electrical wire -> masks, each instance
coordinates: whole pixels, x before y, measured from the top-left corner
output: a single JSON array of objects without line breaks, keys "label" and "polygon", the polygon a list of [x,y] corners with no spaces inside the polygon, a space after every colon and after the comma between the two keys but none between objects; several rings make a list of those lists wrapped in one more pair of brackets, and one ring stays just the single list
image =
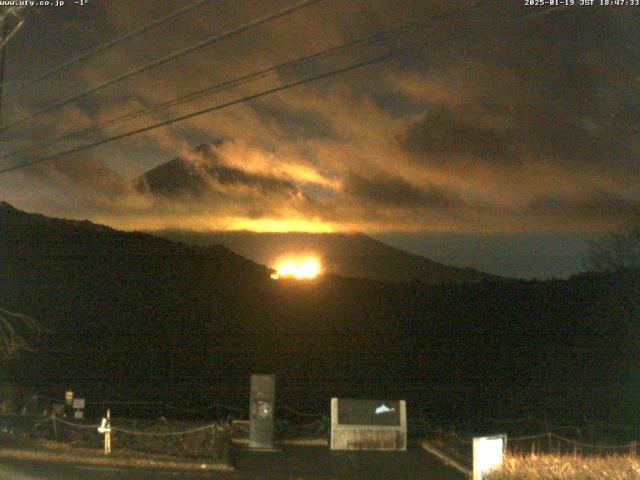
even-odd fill
[{"label": "electrical wire", "polygon": [[162,17],[114,39],[87,51],[43,73],[14,86],[7,82],[4,86],[8,92],[17,92],[31,85],[47,78],[70,67],[70,66],[87,58],[102,52],[124,41],[144,33],[153,28],[212,1],[213,0],[200,0],[192,4],[179,9],[166,16]]},{"label": "electrical wire", "polygon": [[[13,28],[7,35],[3,37],[2,41],[0,43],[0,48],[5,48],[11,40],[18,32],[21,29],[25,22],[25,19],[20,18],[18,22]],[[3,86],[0,82],[0,88],[4,87]]]},{"label": "electrical wire", "polygon": [[242,33],[248,30],[264,24],[268,22],[291,14],[297,11],[322,1],[324,0],[303,0],[283,8],[275,12],[224,32],[207,38],[201,41],[133,69],[116,77],[112,78],[79,93],[64,98],[1,128],[0,129],[0,134],[10,129],[51,111],[86,97],[109,86],[127,79],[153,68],[212,44]]},{"label": "electrical wire", "polygon": [[[359,62],[321,74],[309,77],[250,95],[222,103],[200,110],[123,133],[85,145],[37,159],[33,161],[12,166],[0,170],[0,175],[38,164],[119,140],[196,117],[208,113],[253,100],[298,86],[328,78],[382,62],[401,55],[406,55],[428,47],[429,43],[395,51],[367,60]],[[554,7],[495,22],[487,26],[481,27],[468,32],[446,38],[433,45],[434,48],[446,42],[468,38],[491,30],[497,27],[511,24],[537,17],[564,10],[569,7]]]},{"label": "electrical wire", "polygon": [[369,45],[386,41],[393,37],[408,33],[413,30],[423,29],[433,22],[449,15],[441,15],[424,22],[407,24],[387,31],[375,33],[369,36],[351,41],[301,58],[279,64],[257,72],[246,75],[205,88],[148,108],[139,110],[110,119],[100,124],[87,127],[79,130],[66,133],[56,137],[25,148],[20,148],[0,156],[0,160],[44,148],[91,133],[95,133],[105,128],[150,114],[159,112],[178,105],[201,98],[205,96],[267,77],[272,74],[301,67],[318,60],[328,58],[338,54],[352,47]]}]

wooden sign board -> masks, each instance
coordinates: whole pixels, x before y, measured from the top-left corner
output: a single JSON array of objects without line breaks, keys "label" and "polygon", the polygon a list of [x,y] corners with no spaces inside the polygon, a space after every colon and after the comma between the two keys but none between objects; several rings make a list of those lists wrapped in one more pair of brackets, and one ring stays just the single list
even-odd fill
[{"label": "wooden sign board", "polygon": [[402,451],[406,450],[407,440],[406,405],[405,401],[361,399],[342,399],[332,398],[331,403],[331,450],[381,450]]}]

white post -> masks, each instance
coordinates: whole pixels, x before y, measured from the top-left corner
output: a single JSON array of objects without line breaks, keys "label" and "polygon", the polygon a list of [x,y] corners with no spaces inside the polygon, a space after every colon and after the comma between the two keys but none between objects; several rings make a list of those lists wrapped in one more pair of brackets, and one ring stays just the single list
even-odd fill
[{"label": "white post", "polygon": [[107,409],[107,429],[105,435],[105,446],[104,444],[105,451],[105,455],[109,455],[111,452],[111,438],[110,417],[110,409]]},{"label": "white post", "polygon": [[98,427],[98,432],[104,435],[104,454],[108,456],[111,452],[111,438],[110,415],[110,411],[111,410],[107,409],[106,417],[103,417],[100,427]]},{"label": "white post", "polygon": [[506,447],[507,436],[505,434],[487,437],[477,437],[473,438],[473,480],[484,480],[489,472],[502,464],[504,451]]}]

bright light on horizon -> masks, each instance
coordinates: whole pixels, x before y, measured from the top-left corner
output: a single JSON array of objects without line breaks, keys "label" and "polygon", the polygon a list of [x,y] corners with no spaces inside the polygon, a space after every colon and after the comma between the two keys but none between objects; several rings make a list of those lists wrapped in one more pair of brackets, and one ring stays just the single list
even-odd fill
[{"label": "bright light on horizon", "polygon": [[270,276],[275,280],[282,278],[293,278],[300,280],[315,279],[321,272],[321,268],[320,261],[316,258],[302,258],[298,259],[287,259],[280,262],[276,265],[276,272]]},{"label": "bright light on horizon", "polygon": [[248,219],[240,218],[238,219],[230,219],[227,230],[245,230],[262,233],[284,233],[293,232],[316,233],[330,233],[337,230],[336,226],[331,224],[320,222],[314,220],[296,219],[289,218],[285,220],[279,219]]}]

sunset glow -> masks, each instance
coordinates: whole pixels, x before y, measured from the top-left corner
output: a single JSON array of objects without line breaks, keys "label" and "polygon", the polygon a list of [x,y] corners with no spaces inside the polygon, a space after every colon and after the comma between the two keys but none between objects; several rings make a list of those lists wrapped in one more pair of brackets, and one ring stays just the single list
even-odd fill
[{"label": "sunset glow", "polygon": [[298,280],[306,280],[316,278],[321,272],[321,266],[319,260],[316,258],[303,258],[299,259],[286,259],[276,265],[276,272],[270,276],[275,280],[282,278],[294,278]]}]

